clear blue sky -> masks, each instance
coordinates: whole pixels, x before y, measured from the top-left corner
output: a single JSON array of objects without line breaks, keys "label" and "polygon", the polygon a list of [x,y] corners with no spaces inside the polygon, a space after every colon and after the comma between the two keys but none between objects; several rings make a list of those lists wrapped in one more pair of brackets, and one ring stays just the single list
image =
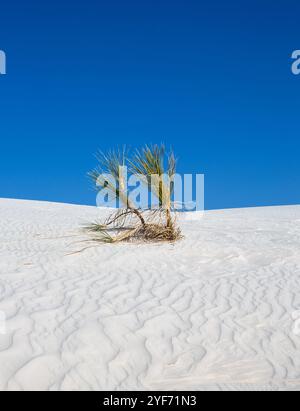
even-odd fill
[{"label": "clear blue sky", "polygon": [[0,76],[0,197],[23,198],[89,204],[95,204],[95,196],[85,173],[95,166],[94,153],[124,143],[133,147],[144,143],[164,141],[173,146],[180,160],[180,171],[206,173],[206,208],[217,208],[300,203],[300,149],[299,126],[300,77],[291,74],[291,53],[300,47],[299,24],[300,0],[273,1],[269,0],[165,1],[84,0],[20,1],[11,0],[1,3],[0,24],[0,48],[6,52],[8,61],[7,76]]}]

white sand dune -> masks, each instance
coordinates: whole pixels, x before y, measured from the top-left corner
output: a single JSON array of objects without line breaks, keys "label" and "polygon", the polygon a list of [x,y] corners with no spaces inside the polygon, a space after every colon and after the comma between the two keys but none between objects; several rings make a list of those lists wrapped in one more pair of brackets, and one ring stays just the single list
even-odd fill
[{"label": "white sand dune", "polygon": [[79,242],[85,238],[79,230],[80,225],[95,219],[102,211],[88,207],[0,199],[0,309],[6,316],[6,334],[0,333],[0,390],[135,390],[139,389],[186,390],[300,390],[300,336],[297,332],[297,311],[300,307],[300,207],[280,207],[206,212],[204,217],[192,221],[182,220],[182,228],[186,238],[175,245],[124,244],[96,246],[76,254],[71,253],[81,250],[89,244]]}]

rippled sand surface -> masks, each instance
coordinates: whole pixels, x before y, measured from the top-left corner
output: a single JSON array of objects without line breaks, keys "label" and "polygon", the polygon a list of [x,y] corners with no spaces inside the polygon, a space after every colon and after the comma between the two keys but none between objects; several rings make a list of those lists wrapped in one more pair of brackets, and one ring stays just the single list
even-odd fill
[{"label": "rippled sand surface", "polygon": [[0,199],[0,320],[5,315],[6,321],[0,328],[0,390],[190,390],[300,390],[300,206],[217,211],[208,212],[192,220],[182,217],[181,224],[185,239],[175,245],[126,244],[93,246],[80,231],[80,226],[95,219],[106,212],[90,207]]}]

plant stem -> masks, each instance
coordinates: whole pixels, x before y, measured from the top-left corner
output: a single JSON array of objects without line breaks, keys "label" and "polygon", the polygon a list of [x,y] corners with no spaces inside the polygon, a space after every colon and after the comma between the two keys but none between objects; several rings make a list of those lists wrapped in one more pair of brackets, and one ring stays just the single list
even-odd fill
[{"label": "plant stem", "polygon": [[143,225],[143,229],[144,227],[145,229],[146,223],[141,213],[136,209],[132,208],[132,210],[140,220],[142,225]]},{"label": "plant stem", "polygon": [[172,218],[171,216],[170,209],[167,208],[166,211],[167,227],[170,228],[173,226]]}]

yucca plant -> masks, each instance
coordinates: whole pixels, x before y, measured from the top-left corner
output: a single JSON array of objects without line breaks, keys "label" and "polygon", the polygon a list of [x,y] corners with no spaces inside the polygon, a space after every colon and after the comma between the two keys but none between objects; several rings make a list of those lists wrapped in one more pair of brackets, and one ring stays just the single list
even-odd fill
[{"label": "yucca plant", "polygon": [[[143,239],[147,241],[175,241],[181,238],[181,232],[176,226],[176,222],[172,212],[172,183],[176,168],[176,161],[173,152],[167,155],[164,145],[152,145],[135,151],[130,157],[126,149],[111,150],[106,154],[102,152],[97,153],[98,167],[89,174],[97,190],[109,190],[112,197],[121,203],[122,207],[114,212],[103,222],[96,222],[85,227],[86,230],[94,236],[94,240],[106,243],[112,243],[137,239]],[[130,198],[127,188],[126,177],[123,171],[126,165],[130,174],[139,174],[141,180],[158,200],[158,206],[155,210],[149,207],[142,209]],[[107,175],[113,176],[111,180]]]},{"label": "yucca plant", "polygon": [[157,198],[159,203],[159,209],[166,214],[166,227],[170,228],[173,226],[174,222],[171,214],[172,204],[173,179],[176,172],[176,159],[172,150],[168,155],[164,145],[153,145],[151,146],[146,146],[140,150],[136,150],[136,151],[131,162],[131,168],[134,173],[144,176],[149,188]]}]

